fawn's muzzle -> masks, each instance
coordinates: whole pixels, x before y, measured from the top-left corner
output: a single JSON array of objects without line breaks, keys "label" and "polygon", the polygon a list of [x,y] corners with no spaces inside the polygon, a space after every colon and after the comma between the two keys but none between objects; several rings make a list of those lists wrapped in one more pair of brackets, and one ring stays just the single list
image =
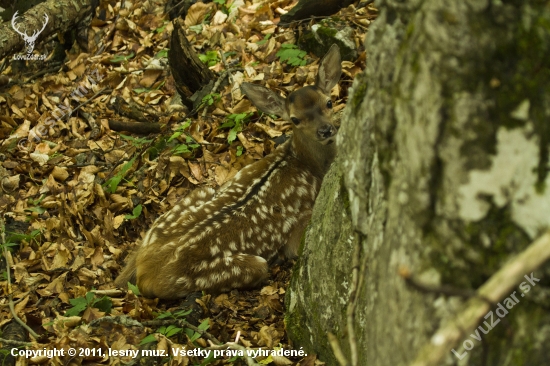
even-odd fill
[{"label": "fawn's muzzle", "polygon": [[337,130],[333,125],[327,124],[318,129],[317,132],[320,141],[321,140],[325,140],[337,134]]}]

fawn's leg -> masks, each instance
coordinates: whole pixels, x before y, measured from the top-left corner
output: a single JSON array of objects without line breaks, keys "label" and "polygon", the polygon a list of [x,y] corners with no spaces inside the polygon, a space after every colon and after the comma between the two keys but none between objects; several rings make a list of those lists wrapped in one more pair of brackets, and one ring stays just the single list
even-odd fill
[{"label": "fawn's leg", "polygon": [[[151,271],[146,270],[142,272],[138,269],[137,285],[143,295],[147,297],[156,297],[168,299],[180,298],[192,292],[199,291],[204,291],[216,293],[227,291],[234,288],[251,288],[260,285],[268,276],[268,265],[266,260],[262,257],[246,254],[237,254],[232,256],[211,258],[207,261],[203,259],[200,264],[189,269],[186,276],[167,276],[161,278],[151,275]],[[146,276],[140,276],[139,272],[149,274]]]}]

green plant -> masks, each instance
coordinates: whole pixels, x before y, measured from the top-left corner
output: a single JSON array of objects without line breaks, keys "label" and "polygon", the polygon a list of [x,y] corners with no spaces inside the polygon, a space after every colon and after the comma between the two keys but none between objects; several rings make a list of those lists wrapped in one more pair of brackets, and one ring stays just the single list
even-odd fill
[{"label": "green plant", "polygon": [[137,148],[141,148],[143,146],[152,142],[153,140],[148,139],[144,138],[137,138],[130,136],[125,135],[123,134],[119,134],[119,136],[125,140],[129,141],[133,146]]},{"label": "green plant", "polygon": [[216,93],[212,93],[204,96],[201,101],[201,105],[205,106],[209,106],[213,105],[216,101],[220,100],[221,98],[220,94]]},{"label": "green plant", "polygon": [[142,206],[143,205],[139,204],[133,209],[132,215],[126,215],[123,217],[127,220],[132,220],[140,216],[140,215],[142,211]]},{"label": "green plant", "polygon": [[167,326],[161,326],[158,331],[158,333],[165,335],[168,338],[182,332],[183,330],[183,328],[179,328],[173,325],[169,325]]},{"label": "green plant", "polygon": [[168,53],[169,49],[164,49],[160,51],[154,56],[157,59],[163,58],[167,58],[168,57]]},{"label": "green plant", "polygon": [[216,51],[208,51],[204,54],[200,54],[198,55],[199,59],[209,67],[216,65],[220,60],[219,61],[218,52]]},{"label": "green plant", "polygon": [[197,24],[199,25],[194,25],[189,27],[189,29],[193,31],[197,34],[198,34],[202,33],[203,27],[203,25],[201,24]]},{"label": "green plant", "polygon": [[6,242],[4,245],[7,247],[9,247],[17,245],[20,241],[24,240],[29,243],[31,243],[34,241],[37,245],[41,244],[37,238],[39,238],[42,232],[41,229],[35,229],[29,234],[14,233],[10,232],[6,232]]},{"label": "green plant", "polygon": [[265,44],[270,38],[272,34],[270,33],[269,33],[264,36],[263,40],[257,41],[256,43],[261,46]]},{"label": "green plant", "polygon": [[191,308],[190,310],[180,310],[174,313],[168,311],[161,313],[159,313],[156,317],[156,319],[183,319],[192,312]]},{"label": "green plant", "polygon": [[253,113],[241,113],[239,114],[231,114],[227,115],[224,123],[220,127],[219,129],[230,128],[228,135],[228,142],[231,143],[236,139],[238,133],[241,132],[243,125],[249,120]]},{"label": "green plant", "polygon": [[165,21],[162,26],[159,27],[155,29],[155,32],[158,33],[162,33],[165,29],[167,25],[170,22],[166,21]]},{"label": "green plant", "polygon": [[[197,340],[197,339],[201,337],[201,334],[189,328],[185,328],[185,332],[186,334],[189,338],[191,342],[193,342]],[[204,331],[208,330],[209,326],[209,319],[205,319],[197,328],[202,331]]]},{"label": "green plant", "polygon": [[136,296],[139,296],[140,294],[140,292],[137,286],[129,282],[126,284],[128,285],[128,289],[132,291]]},{"label": "green plant", "polygon": [[172,150],[173,154],[193,153],[196,149],[200,147],[200,144],[196,143],[196,141],[185,131],[189,128],[191,124],[191,120],[187,119],[183,124],[178,127],[168,139],[167,142],[168,143],[178,138],[183,134],[185,134],[185,143],[175,146]]},{"label": "green plant", "polygon": [[200,144],[195,143],[192,137],[190,136],[186,136],[186,143],[180,144],[175,147],[172,151],[174,155],[189,153],[194,153],[195,149],[196,149],[201,146],[200,145]]},{"label": "green plant", "polygon": [[27,202],[31,205],[35,206],[33,207],[29,207],[25,209],[25,211],[32,212],[34,212],[40,215],[44,213],[47,210],[39,205],[41,202],[46,196],[46,194],[42,194],[38,199],[35,199],[29,198]]},{"label": "green plant", "polygon": [[[191,310],[181,310],[174,313],[168,311],[161,313],[156,316],[156,319],[175,319],[173,320],[183,319],[193,311]],[[160,333],[167,337],[170,337],[180,333],[184,330],[183,328],[176,327],[175,325],[169,325],[167,326],[162,326],[154,333]],[[186,333],[192,342],[201,337],[200,333],[194,331],[188,328],[185,328],[185,334]],[[143,338],[140,343],[139,346],[156,341],[154,334],[150,334]],[[207,330],[209,326],[208,319],[207,319],[198,326],[198,329],[203,330]]]},{"label": "green plant", "polygon": [[227,1],[225,0],[213,0],[213,2],[219,5],[222,12],[229,15],[230,9],[227,5]]},{"label": "green plant", "polygon": [[242,155],[244,151],[244,150],[243,146],[239,145],[241,146],[237,146],[236,155],[238,157]]},{"label": "green plant", "polygon": [[68,300],[74,306],[66,311],[65,316],[77,316],[84,311],[89,308],[95,308],[101,311],[106,313],[110,313],[112,306],[112,302],[110,298],[106,296],[100,298],[96,297],[93,292],[89,292],[84,295],[86,296]]},{"label": "green plant", "polygon": [[284,62],[293,66],[303,66],[307,64],[305,59],[307,52],[300,50],[296,45],[292,44],[282,44],[280,50],[275,54],[279,58],[281,62]]},{"label": "green plant", "polygon": [[103,185],[103,187],[108,187],[107,190],[110,193],[114,193],[116,190],[119,184],[124,177],[128,171],[132,166],[136,159],[136,157],[133,157],[133,158],[123,165],[123,166],[119,172],[114,176],[108,179]]},{"label": "green plant", "polygon": [[132,52],[128,55],[116,55],[112,58],[110,60],[111,63],[114,64],[120,64],[126,62],[130,59],[131,59],[135,56],[134,52]]}]

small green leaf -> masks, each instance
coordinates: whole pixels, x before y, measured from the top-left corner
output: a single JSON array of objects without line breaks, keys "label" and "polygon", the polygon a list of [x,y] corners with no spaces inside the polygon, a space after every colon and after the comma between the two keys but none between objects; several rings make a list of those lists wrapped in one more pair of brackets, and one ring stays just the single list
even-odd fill
[{"label": "small green leaf", "polygon": [[182,310],[178,311],[173,315],[177,318],[182,318],[188,315],[192,312],[192,309],[188,309],[190,310]]},{"label": "small green leaf", "polygon": [[139,344],[139,346],[145,345],[146,344],[151,343],[156,341],[154,334],[151,334],[143,338]]},{"label": "small green leaf", "polygon": [[127,172],[132,166],[136,158],[137,157],[133,157],[131,160],[124,164],[120,171],[113,177],[108,180],[107,181],[104,185],[109,187],[108,190],[109,193],[113,193],[117,190],[118,185],[123,178]]},{"label": "small green leaf", "polygon": [[175,131],[169,138],[167,141],[168,142],[172,141],[172,140],[176,139],[184,133],[181,131]]},{"label": "small green leaf", "polygon": [[181,333],[183,329],[181,328],[176,327],[172,325],[170,325],[163,334],[168,338],[173,336],[176,334]]},{"label": "small green leaf", "polygon": [[200,333],[194,331],[188,328],[185,328],[184,331],[189,338],[191,342],[193,342],[199,338],[201,337]]},{"label": "small green leaf", "polygon": [[179,144],[173,151],[173,152],[175,155],[184,153],[188,153],[191,152],[186,144]]},{"label": "small green leaf", "polygon": [[237,146],[236,156],[238,157],[242,155],[243,153],[243,146]]},{"label": "small green leaf", "polygon": [[205,319],[197,328],[200,330],[205,331],[209,328],[209,319]]},{"label": "small green leaf", "polygon": [[70,299],[69,301],[73,307],[69,309],[65,312],[65,316],[69,317],[72,316],[77,316],[82,312],[88,307],[88,301],[83,297],[78,297],[80,298]]},{"label": "small green leaf", "polygon": [[202,23],[197,25],[191,26],[188,28],[198,34],[202,33],[203,27]]},{"label": "small green leaf", "polygon": [[270,33],[269,33],[265,35],[263,40],[256,42],[259,46],[263,45],[268,41],[272,34]]},{"label": "small green leaf", "polygon": [[238,133],[236,129],[231,129],[228,134],[228,142],[231,143],[236,139]]},{"label": "small green leaf", "polygon": [[111,58],[110,62],[114,64],[121,63],[130,59],[134,57],[135,54],[132,52],[128,55],[117,55],[112,58]]},{"label": "small green leaf", "polygon": [[267,358],[258,362],[259,364],[266,365],[272,363],[273,361],[272,355],[270,354]]},{"label": "small green leaf", "polygon": [[219,61],[218,55],[217,51],[208,51],[204,54],[200,54],[198,55],[199,59],[209,67],[216,65]]},{"label": "small green leaf", "polygon": [[36,207],[31,207],[24,210],[26,211],[35,212],[39,214],[42,214],[47,210],[39,206]]},{"label": "small green leaf", "polygon": [[168,56],[168,51],[170,50],[166,49],[162,49],[164,50],[159,51],[155,56],[156,59],[167,58]]},{"label": "small green leaf", "polygon": [[169,311],[165,311],[167,312],[160,313],[160,314],[156,316],[156,319],[161,319],[172,318],[174,317],[172,313]]},{"label": "small green leaf", "polygon": [[125,215],[124,218],[128,220],[131,220],[136,218],[139,217],[142,211],[142,206],[143,205],[139,204],[133,209],[132,215]]},{"label": "small green leaf", "polygon": [[303,66],[307,63],[305,59],[307,52],[298,49],[296,45],[290,44],[282,44],[280,50],[275,54],[279,58],[281,62],[285,62],[293,66]]},{"label": "small green leaf", "polygon": [[137,296],[141,295],[140,294],[140,292],[137,286],[132,284],[129,281],[128,284],[128,289]]},{"label": "small green leaf", "polygon": [[145,93],[150,91],[150,89],[148,88],[136,88],[132,90],[137,94],[140,94]]},{"label": "small green leaf", "polygon": [[110,312],[112,308],[112,300],[108,297],[107,296],[103,296],[102,298],[94,300],[93,307],[98,309],[103,312],[107,313],[111,313]]},{"label": "small green leaf", "polygon": [[162,26],[155,29],[155,32],[157,33],[161,33],[165,30],[167,23],[166,21],[165,24]]}]

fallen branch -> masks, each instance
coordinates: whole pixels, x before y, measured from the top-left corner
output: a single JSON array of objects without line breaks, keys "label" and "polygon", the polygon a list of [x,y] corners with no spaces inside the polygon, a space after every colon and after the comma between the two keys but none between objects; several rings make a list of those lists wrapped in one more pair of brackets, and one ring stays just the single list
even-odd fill
[{"label": "fallen branch", "polygon": [[525,275],[529,275],[550,258],[550,231],[548,231],[530,245],[513,259],[506,264],[487,281],[477,292],[477,297],[470,298],[464,305],[461,311],[438,330],[421,350],[411,366],[439,366],[451,351],[465,336],[473,331],[488,312],[493,304],[497,303],[510,293],[523,279]]},{"label": "fallen branch", "polygon": [[111,118],[108,122],[109,124],[109,128],[114,131],[125,131],[145,135],[152,133],[159,133],[161,130],[161,124],[155,123],[126,122],[125,121],[111,120]]},{"label": "fallen branch", "polygon": [[[93,13],[92,5],[93,1],[89,0],[50,0],[45,2],[41,3],[30,9],[19,17],[18,24],[24,24],[24,28],[29,30],[28,34],[32,34],[32,30],[39,31],[43,26],[43,31],[37,34],[34,40],[36,46],[51,35],[58,33],[62,34],[89,15]],[[0,60],[7,56],[19,51],[23,49],[25,45],[24,39],[12,26],[11,22],[0,23],[0,39],[2,40],[0,50]],[[45,14],[49,18],[44,26]]]},{"label": "fallen branch", "polygon": [[0,338],[0,343],[4,346],[24,347],[33,347],[37,345],[30,342],[27,342],[15,340],[6,339],[4,338]]}]

